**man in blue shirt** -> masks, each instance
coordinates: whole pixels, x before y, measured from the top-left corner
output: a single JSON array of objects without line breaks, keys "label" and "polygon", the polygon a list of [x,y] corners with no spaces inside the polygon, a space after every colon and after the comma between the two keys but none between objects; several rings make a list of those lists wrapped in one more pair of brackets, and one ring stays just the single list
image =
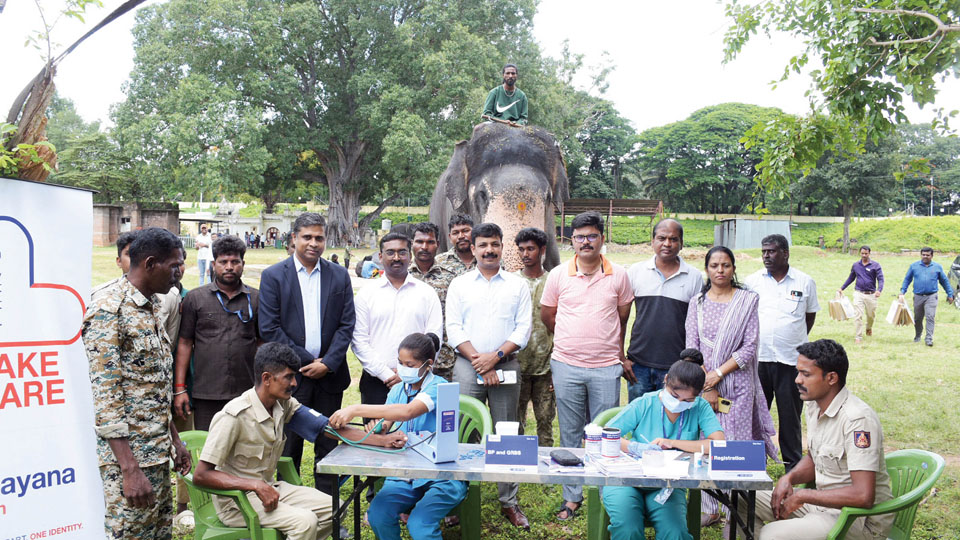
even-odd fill
[{"label": "man in blue shirt", "polygon": [[921,251],[921,260],[911,264],[903,282],[899,298],[902,301],[912,279],[913,282],[915,333],[914,342],[919,342],[924,326],[922,315],[926,318],[926,325],[925,342],[927,346],[933,346],[934,322],[938,299],[937,294],[938,281],[946,291],[948,303],[952,303],[954,298],[954,292],[941,265],[932,261],[934,250],[930,247],[923,247]]}]

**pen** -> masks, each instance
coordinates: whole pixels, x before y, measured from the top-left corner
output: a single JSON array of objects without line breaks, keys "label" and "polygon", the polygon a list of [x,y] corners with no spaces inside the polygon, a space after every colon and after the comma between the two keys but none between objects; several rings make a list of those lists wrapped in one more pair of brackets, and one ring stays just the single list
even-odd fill
[{"label": "pen", "polygon": [[648,444],[652,444],[649,439],[645,437],[642,433],[637,434]]}]

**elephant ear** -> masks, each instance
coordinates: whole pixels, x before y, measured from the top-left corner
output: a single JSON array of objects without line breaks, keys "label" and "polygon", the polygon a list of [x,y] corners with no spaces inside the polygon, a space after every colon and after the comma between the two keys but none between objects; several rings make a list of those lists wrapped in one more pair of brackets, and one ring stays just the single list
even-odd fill
[{"label": "elephant ear", "polygon": [[566,202],[569,198],[569,182],[566,171],[566,165],[559,143],[555,143],[554,148],[554,153],[553,168],[550,175],[550,179],[553,196],[553,203]]},{"label": "elephant ear", "polygon": [[440,181],[444,187],[447,199],[451,202],[453,209],[459,211],[467,200],[468,194],[469,171],[468,171],[465,158],[467,150],[468,141],[460,141],[455,146],[455,150],[450,162],[441,177]]}]

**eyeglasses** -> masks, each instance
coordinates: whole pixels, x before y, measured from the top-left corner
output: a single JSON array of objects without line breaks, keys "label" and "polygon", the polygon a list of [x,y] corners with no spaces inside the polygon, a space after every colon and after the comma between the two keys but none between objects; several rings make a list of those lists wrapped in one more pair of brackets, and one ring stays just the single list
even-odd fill
[{"label": "eyeglasses", "polygon": [[251,321],[253,315],[251,299],[251,295],[247,292],[246,294],[248,306],[246,319],[245,320],[243,310],[231,311],[226,306],[220,291],[216,291],[216,295],[223,309],[228,313],[237,315],[241,322],[245,324]]},{"label": "eyeglasses", "polygon": [[579,243],[583,243],[585,241],[593,242],[600,238],[601,234],[592,233],[594,234],[582,235],[576,235],[572,236],[573,240]]},{"label": "eyeglasses", "polygon": [[387,250],[382,253],[389,258],[399,257],[401,258],[409,256],[410,252],[406,249],[399,250]]}]

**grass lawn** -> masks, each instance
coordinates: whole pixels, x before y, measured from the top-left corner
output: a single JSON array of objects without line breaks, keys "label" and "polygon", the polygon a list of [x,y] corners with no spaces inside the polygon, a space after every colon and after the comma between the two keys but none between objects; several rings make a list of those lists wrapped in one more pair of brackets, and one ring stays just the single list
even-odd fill
[{"label": "grass lawn", "polygon": [[[882,264],[887,283],[879,302],[873,336],[860,345],[853,344],[853,321],[836,322],[830,319],[825,308],[845,279],[855,258],[805,247],[794,247],[790,263],[814,278],[818,285],[818,298],[822,308],[811,335],[812,339],[827,338],[836,340],[845,346],[851,361],[848,384],[852,391],[874,407],[883,423],[885,449],[919,448],[937,452],[948,460],[947,470],[937,484],[935,495],[928,498],[920,508],[912,537],[916,539],[960,539],[960,518],[955,510],[960,507],[960,452],[956,448],[960,437],[960,372],[957,352],[960,348],[960,311],[946,304],[942,292],[936,322],[935,347],[929,348],[912,342],[913,328],[889,326],[884,320],[888,308],[895,298],[908,266],[918,256],[876,253],[874,258]],[[585,537],[586,517],[582,515],[569,524],[559,524],[551,518],[560,501],[560,486],[520,485],[520,501],[532,524],[530,532],[517,531],[499,516],[495,484],[483,485],[484,538],[511,540]],[[114,248],[94,248],[93,284],[100,283],[117,276]],[[250,250],[246,257],[250,285],[257,286],[259,282],[255,270],[283,259],[283,250]],[[738,273],[741,278],[762,267],[757,249],[738,252]],[[648,253],[611,251],[609,257],[619,264],[627,265],[650,257]],[[196,252],[190,252],[184,282],[189,288],[197,285]],[[687,249],[683,254],[691,264],[702,268],[704,250]],[[359,402],[359,393],[355,383],[344,395],[345,404]],[[362,370],[352,352],[349,357],[351,372],[356,383]],[[938,253],[935,260],[948,268],[955,255]],[[704,538],[714,540],[720,537],[719,528],[704,530]],[[459,531],[455,528],[445,531],[444,538],[459,538]],[[303,471],[304,482],[313,484],[308,464]],[[527,433],[535,433],[533,418],[529,414]],[[304,464],[312,463],[312,448],[307,449]],[[771,466],[771,474],[780,475],[783,467]],[[364,529],[363,539],[374,539],[372,531]],[[354,257],[361,257],[370,251],[354,250]],[[624,386],[621,403],[626,403],[626,390]],[[572,253],[563,251],[562,258],[567,260]],[[333,250],[325,254],[338,253],[342,259],[342,250]],[[559,440],[559,431],[554,424],[555,439]]]}]

